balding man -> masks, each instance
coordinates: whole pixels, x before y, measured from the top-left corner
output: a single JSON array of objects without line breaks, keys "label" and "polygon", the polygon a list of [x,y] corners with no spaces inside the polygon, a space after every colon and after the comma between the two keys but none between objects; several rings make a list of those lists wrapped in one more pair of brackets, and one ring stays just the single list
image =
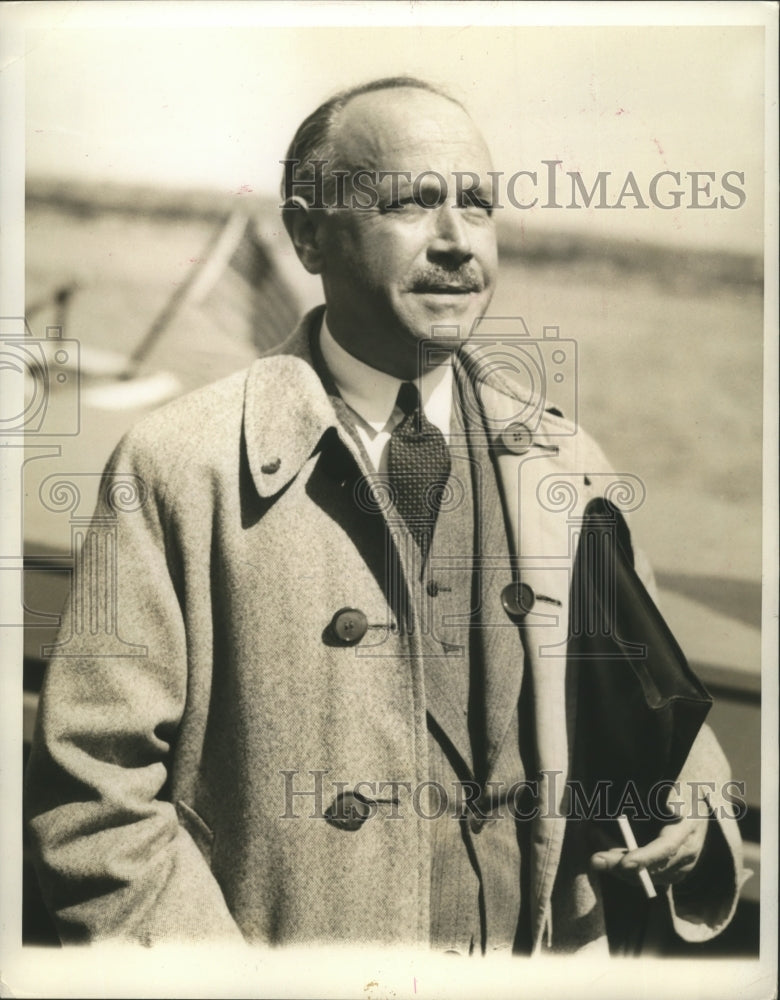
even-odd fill
[{"label": "balding man", "polygon": [[[81,632],[49,667],[28,775],[29,814],[41,881],[64,940],[232,938],[265,943],[340,942],[422,944],[459,954],[607,948],[603,885],[615,874],[639,887],[637,870],[648,867],[669,899],[673,926],[690,941],[714,936],[733,914],[740,871],[738,836],[720,795],[726,764],[711,732],[703,728],[681,776],[708,780],[697,816],[685,816],[640,850],[594,846],[592,824],[568,819],[563,807],[578,707],[566,668],[570,571],[561,572],[559,514],[541,500],[546,476],[569,477],[585,499],[598,497],[609,472],[595,444],[543,404],[532,424],[515,419],[527,403],[465,342],[493,296],[497,267],[490,156],[478,129],[460,104],[424,82],[402,78],[374,82],[332,98],[300,125],[285,163],[284,222],[304,268],[322,278],[325,305],[307,316],[285,344],[241,373],[177,401],[144,420],[122,441],[108,466],[99,515],[115,518],[118,545],[117,634],[145,655],[118,657],[95,636]],[[132,476],[140,501],[120,511],[108,487]]]}]

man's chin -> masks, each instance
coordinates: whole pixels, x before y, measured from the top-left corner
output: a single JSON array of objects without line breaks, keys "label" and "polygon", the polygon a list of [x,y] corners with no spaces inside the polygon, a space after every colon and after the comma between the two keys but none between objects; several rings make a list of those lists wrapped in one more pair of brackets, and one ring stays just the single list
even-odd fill
[{"label": "man's chin", "polygon": [[442,321],[438,324],[417,328],[414,333],[414,338],[417,343],[417,364],[418,370],[427,370],[447,362],[462,346],[469,338],[472,328],[472,322],[459,322],[454,319],[450,322]]},{"label": "man's chin", "polygon": [[475,323],[483,313],[483,304],[477,295],[429,295],[421,296],[414,323],[415,336],[418,340],[429,339],[451,344],[454,350],[469,339]]},{"label": "man's chin", "polygon": [[414,298],[419,309],[434,316],[451,316],[456,317],[475,312],[482,299],[482,294],[475,292],[429,292],[427,293],[414,293]]}]

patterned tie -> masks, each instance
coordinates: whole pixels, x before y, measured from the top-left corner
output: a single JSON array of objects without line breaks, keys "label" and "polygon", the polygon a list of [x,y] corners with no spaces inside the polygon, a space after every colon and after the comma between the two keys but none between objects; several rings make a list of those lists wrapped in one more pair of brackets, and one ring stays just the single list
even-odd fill
[{"label": "patterned tie", "polygon": [[420,550],[424,561],[427,555],[442,498],[442,492],[449,476],[451,465],[448,447],[441,431],[427,419],[422,408],[419,391],[412,382],[404,382],[399,389],[397,405],[405,416],[392,432],[389,443],[388,464],[388,478],[394,494],[396,508],[403,518]]}]

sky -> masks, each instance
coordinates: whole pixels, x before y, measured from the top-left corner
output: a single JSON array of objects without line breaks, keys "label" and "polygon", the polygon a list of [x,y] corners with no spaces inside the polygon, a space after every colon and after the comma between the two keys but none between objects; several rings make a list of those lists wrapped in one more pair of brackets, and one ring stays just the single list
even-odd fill
[{"label": "sky", "polygon": [[[140,182],[156,185],[275,193],[282,159],[296,124],[334,90],[378,76],[411,73],[442,84],[466,104],[488,140],[496,166],[507,178],[519,170],[537,171],[537,182],[526,176],[514,190],[518,201],[540,200],[532,209],[506,208],[528,228],[582,229],[639,239],[756,251],[763,243],[764,101],[763,28],[717,25],[712,15],[701,25],[542,25],[519,22],[539,8],[532,4],[436,5],[327,4],[322,7],[212,4],[64,4],[40,4],[25,34],[26,92],[26,163],[28,176]],[[578,173],[589,191],[601,170],[609,172],[606,203],[614,205],[630,171],[648,208],[636,208],[637,199],[626,195],[623,209],[545,209],[547,160],[557,160],[565,204],[570,203],[570,173]],[[683,193],[679,210],[653,206],[647,187],[660,171],[679,172]],[[691,172],[714,173],[709,192],[693,195]],[[565,5],[541,5],[545,20],[564,20]],[[636,6],[617,3],[607,8],[611,21]],[[677,185],[664,176],[658,187],[660,201]],[[723,175],[743,193],[737,196],[724,187]],[[691,202],[712,203],[715,209],[694,208]],[[729,3],[716,12],[727,19]]]}]

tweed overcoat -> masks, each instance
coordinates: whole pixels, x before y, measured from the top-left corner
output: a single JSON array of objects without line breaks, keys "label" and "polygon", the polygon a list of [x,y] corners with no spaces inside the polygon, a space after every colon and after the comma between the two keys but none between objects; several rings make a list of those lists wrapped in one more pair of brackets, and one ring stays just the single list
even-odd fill
[{"label": "tweed overcoat", "polygon": [[[424,662],[409,652],[387,591],[385,537],[355,497],[353,470],[362,460],[312,365],[309,339],[322,315],[314,311],[283,346],[243,371],[174,402],[141,421],[120,443],[107,467],[93,526],[110,539],[105,584],[115,596],[116,619],[107,624],[90,619],[84,594],[73,596],[45,682],[27,777],[27,809],[42,887],[64,940],[233,938],[273,944],[329,941],[424,944],[428,937],[430,862],[426,813],[396,792],[423,787],[428,777]],[[494,449],[511,545],[519,557],[521,579],[550,601],[536,604],[524,623],[525,669],[532,672],[535,756],[543,781],[531,839],[529,914],[534,950],[606,946],[599,877],[587,871],[587,847],[561,810],[570,764],[577,699],[565,656],[572,555],[568,514],[616,482],[598,449],[586,435],[557,415],[540,409],[530,445],[521,454],[500,447],[500,435],[522,407],[515,392],[498,379],[473,375],[474,399]],[[677,908],[669,892],[674,927],[687,939],[706,939],[721,929],[733,914],[741,872],[739,837],[718,789],[729,773],[716,739],[705,727],[689,757],[684,774],[716,781],[709,798],[729,853],[702,897]],[[351,830],[322,819],[338,794],[363,783],[374,794],[371,818]],[[490,665],[488,693],[499,738],[516,707],[517,690],[504,684],[502,665]],[[363,611],[369,629],[356,647],[333,641],[332,618],[344,607]],[[81,559],[102,559],[87,538]]]}]

